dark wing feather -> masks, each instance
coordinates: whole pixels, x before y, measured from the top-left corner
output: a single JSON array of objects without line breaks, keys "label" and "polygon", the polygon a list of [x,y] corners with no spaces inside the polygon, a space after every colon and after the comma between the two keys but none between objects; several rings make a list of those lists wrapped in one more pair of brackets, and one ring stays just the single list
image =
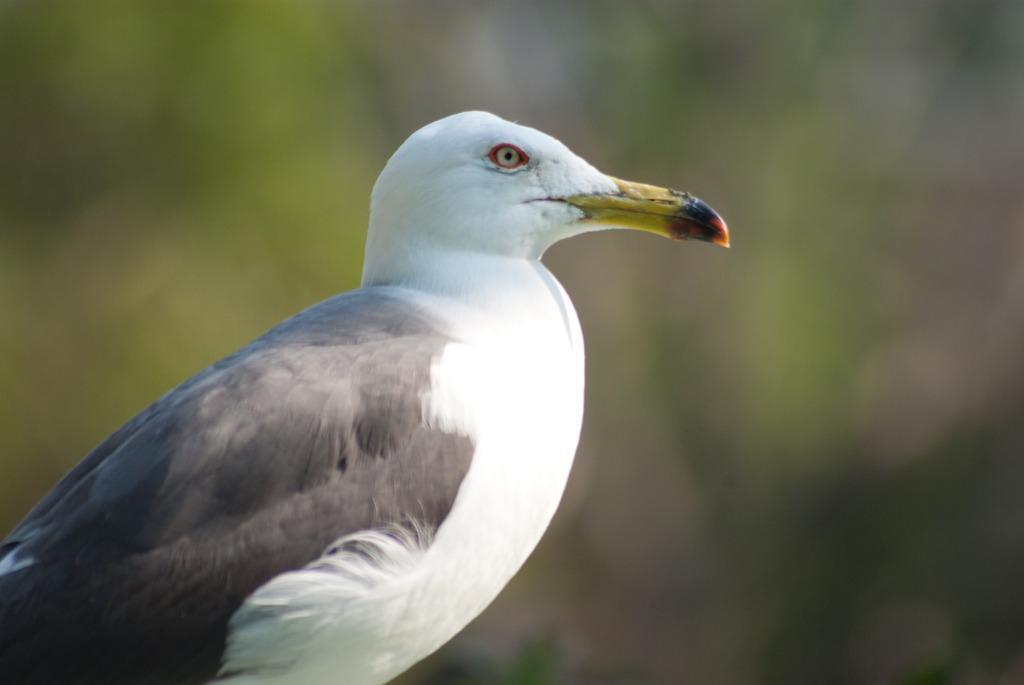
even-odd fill
[{"label": "dark wing feather", "polygon": [[16,684],[178,684],[203,682],[215,674],[223,650],[228,618],[254,589],[272,577],[312,561],[340,536],[375,526],[413,521],[432,529],[446,517],[472,457],[472,440],[422,425],[421,393],[429,387],[429,367],[449,339],[425,313],[380,289],[342,295],[305,311],[171,391],[100,444],[54,488],[0,546],[0,554],[16,549],[19,557],[37,560],[30,568],[0,576],[0,682]]}]

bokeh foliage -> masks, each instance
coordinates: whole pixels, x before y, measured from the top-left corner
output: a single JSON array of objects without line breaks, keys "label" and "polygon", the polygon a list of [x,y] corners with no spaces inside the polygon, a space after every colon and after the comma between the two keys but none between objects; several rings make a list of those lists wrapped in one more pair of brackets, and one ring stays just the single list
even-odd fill
[{"label": "bokeh foliage", "polygon": [[616,233],[586,236],[552,248],[547,260],[576,301],[588,342],[588,413],[576,469],[561,512],[535,556],[498,602],[449,647],[402,679],[402,683],[767,683],[993,683],[1024,682],[1024,5],[1016,2],[534,2],[515,3],[11,2],[0,6],[0,477],[0,529],[7,530],[91,446],[169,388],[304,306],[358,284],[369,192],[389,153],[415,128],[454,111],[480,107],[553,133],[609,174],[691,190],[724,214],[734,234],[730,251]]}]

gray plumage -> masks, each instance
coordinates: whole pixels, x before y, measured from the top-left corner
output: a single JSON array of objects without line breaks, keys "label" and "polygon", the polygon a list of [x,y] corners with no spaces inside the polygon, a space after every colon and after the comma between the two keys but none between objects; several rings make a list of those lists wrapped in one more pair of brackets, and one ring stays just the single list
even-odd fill
[{"label": "gray plumage", "polygon": [[229,617],[255,588],[279,573],[306,565],[344,534],[395,523],[435,529],[447,515],[473,455],[472,439],[423,425],[420,396],[430,385],[430,365],[450,340],[430,316],[382,287],[343,294],[304,311],[166,394],[99,445],[42,500],[0,546],[0,558],[13,551],[21,561],[33,560],[32,572],[0,575],[0,681],[23,684],[201,683],[215,675],[222,654]]}]

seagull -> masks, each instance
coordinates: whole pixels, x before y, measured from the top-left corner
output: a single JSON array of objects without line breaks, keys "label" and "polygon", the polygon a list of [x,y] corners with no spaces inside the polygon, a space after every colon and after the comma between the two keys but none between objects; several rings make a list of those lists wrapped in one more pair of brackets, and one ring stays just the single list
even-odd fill
[{"label": "seagull", "polygon": [[10,685],[377,685],[387,682],[447,642],[492,601],[533,551],[557,508],[574,458],[583,416],[584,350],[579,321],[566,291],[539,260],[552,244],[571,236],[607,228],[635,228],[678,240],[697,239],[728,246],[727,226],[712,209],[692,195],[606,176],[547,134],[480,112],[462,112],[415,131],[388,161],[373,190],[361,287],[304,310],[166,393],[89,452],[0,544],[0,682]]}]

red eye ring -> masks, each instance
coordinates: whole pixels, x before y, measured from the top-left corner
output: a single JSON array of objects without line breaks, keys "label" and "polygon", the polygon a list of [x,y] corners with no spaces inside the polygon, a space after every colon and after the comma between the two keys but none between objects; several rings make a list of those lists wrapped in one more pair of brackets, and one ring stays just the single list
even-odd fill
[{"label": "red eye ring", "polygon": [[488,156],[491,161],[498,166],[505,169],[514,169],[529,163],[529,158],[521,149],[514,145],[506,143],[502,143],[493,147],[490,151]]}]

